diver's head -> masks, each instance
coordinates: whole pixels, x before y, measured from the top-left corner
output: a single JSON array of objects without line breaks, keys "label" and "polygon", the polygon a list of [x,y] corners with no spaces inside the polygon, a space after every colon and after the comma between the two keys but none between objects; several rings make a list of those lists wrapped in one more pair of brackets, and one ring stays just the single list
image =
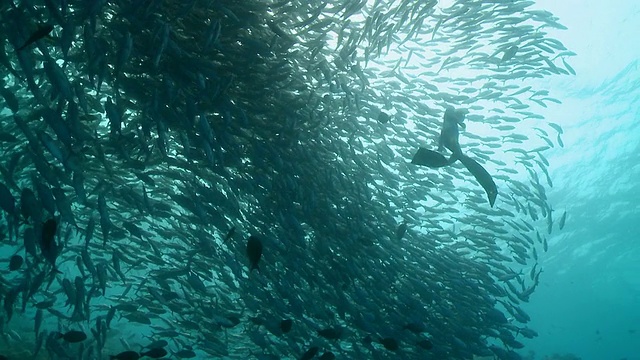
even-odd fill
[{"label": "diver's head", "polygon": [[444,115],[445,120],[450,120],[462,125],[465,119],[466,114],[468,114],[468,110],[466,109],[456,109],[452,107],[447,107],[447,108]]}]

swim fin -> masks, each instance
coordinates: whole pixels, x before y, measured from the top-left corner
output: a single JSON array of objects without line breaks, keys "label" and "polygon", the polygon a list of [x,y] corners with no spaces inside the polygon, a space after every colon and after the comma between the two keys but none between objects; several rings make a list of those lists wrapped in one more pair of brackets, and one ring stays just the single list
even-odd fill
[{"label": "swim fin", "polygon": [[493,207],[498,193],[496,185],[491,176],[483,167],[474,160],[470,158],[465,155],[460,154],[458,158],[463,164],[467,168],[480,184],[484,189],[487,194],[488,199],[491,207]]},{"label": "swim fin", "polygon": [[450,161],[446,157],[441,154],[437,152],[420,147],[412,159],[411,163],[416,165],[425,166],[432,168],[438,168],[450,165]]}]

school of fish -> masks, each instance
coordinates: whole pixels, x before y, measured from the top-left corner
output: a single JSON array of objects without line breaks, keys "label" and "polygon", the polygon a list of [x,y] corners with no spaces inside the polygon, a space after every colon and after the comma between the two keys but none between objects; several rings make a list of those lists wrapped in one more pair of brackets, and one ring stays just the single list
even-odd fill
[{"label": "school of fish", "polygon": [[[565,227],[567,215],[547,201],[547,192],[553,185],[545,152],[562,144],[562,126],[535,111],[562,103],[533,80],[576,74],[567,61],[575,54],[546,32],[566,29],[553,14],[526,0],[242,0],[5,0],[0,5],[0,359],[357,359],[522,359],[523,339],[537,336],[523,307],[538,286],[550,234]],[[467,114],[452,126],[455,136],[449,161],[439,138],[445,131],[447,111]]]}]

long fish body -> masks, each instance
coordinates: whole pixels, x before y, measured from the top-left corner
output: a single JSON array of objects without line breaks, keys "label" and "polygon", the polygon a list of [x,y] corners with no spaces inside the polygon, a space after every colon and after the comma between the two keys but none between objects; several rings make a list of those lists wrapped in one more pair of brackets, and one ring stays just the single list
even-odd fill
[{"label": "long fish body", "polygon": [[54,27],[50,24],[45,24],[40,27],[33,33],[30,36],[27,40],[22,46],[17,49],[17,51],[21,51],[30,45],[43,38],[53,31]]},{"label": "long fish body", "polygon": [[250,262],[250,272],[255,269],[259,269],[258,264],[261,258],[263,246],[259,238],[255,235],[251,235],[247,241],[247,245],[246,252]]},{"label": "long fish body", "polygon": [[41,252],[43,256],[53,267],[56,272],[56,260],[59,252],[59,248],[56,242],[55,238],[57,231],[57,221],[53,218],[46,221],[42,226],[42,231],[40,247],[41,247]]}]

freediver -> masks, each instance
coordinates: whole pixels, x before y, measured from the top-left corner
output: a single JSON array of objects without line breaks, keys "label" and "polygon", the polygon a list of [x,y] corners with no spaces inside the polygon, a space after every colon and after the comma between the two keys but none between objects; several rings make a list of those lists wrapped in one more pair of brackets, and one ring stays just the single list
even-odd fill
[{"label": "freediver", "polygon": [[[448,107],[445,111],[443,124],[438,141],[438,152],[430,150],[421,147],[414,156],[412,160],[413,164],[434,168],[438,168],[451,165],[459,159],[485,190],[491,207],[493,207],[497,194],[497,188],[491,176],[482,166],[472,159],[462,153],[459,142],[459,128],[466,129],[466,125],[464,123],[465,117],[468,112],[466,109],[456,109],[452,107]],[[441,153],[445,148],[451,151],[451,155],[448,159]]]}]

